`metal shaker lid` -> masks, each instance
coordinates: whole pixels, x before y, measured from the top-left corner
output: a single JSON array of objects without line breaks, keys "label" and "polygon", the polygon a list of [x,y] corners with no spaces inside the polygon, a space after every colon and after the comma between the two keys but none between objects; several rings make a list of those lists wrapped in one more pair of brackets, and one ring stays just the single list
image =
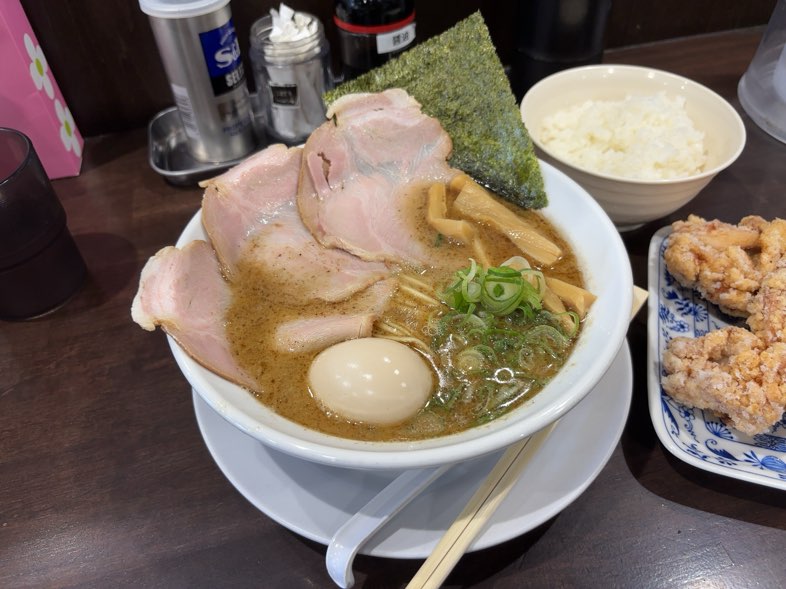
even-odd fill
[{"label": "metal shaker lid", "polygon": [[229,3],[230,0],[139,0],[139,4],[142,11],[150,16],[161,18],[168,18],[172,19],[193,17],[205,15],[222,8]]}]

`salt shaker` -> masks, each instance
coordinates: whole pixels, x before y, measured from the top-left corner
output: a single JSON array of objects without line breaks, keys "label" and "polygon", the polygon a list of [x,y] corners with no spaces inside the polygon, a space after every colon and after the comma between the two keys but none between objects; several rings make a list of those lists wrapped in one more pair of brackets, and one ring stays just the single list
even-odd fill
[{"label": "salt shaker", "polygon": [[228,0],[139,0],[140,7],[148,16],[186,135],[188,148],[195,159],[207,162],[225,162],[247,155],[255,148],[256,140],[253,131],[251,105],[239,47]]},{"label": "salt shaker", "polygon": [[275,140],[291,145],[302,143],[316,127],[325,122],[326,109],[322,97],[323,93],[331,88],[333,83],[329,63],[329,45],[325,37],[323,27],[319,19],[305,12],[297,12],[282,4],[279,11],[271,10],[271,14],[258,19],[251,27],[250,38],[250,57],[258,96],[263,106],[266,131]]}]

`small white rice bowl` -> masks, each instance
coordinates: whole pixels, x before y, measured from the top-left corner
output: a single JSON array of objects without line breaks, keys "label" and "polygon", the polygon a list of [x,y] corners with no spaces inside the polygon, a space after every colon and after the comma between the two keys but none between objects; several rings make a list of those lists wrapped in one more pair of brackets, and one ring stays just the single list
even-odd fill
[{"label": "small white rice bowl", "polygon": [[746,135],[742,120],[731,105],[711,90],[686,78],[651,68],[620,65],[595,65],[564,70],[539,81],[525,95],[521,104],[522,117],[539,155],[578,182],[600,203],[620,230],[630,229],[671,214],[689,202],[720,172],[736,160],[745,145]]},{"label": "small white rice bowl", "polygon": [[[215,410],[236,427],[265,444],[290,455],[314,462],[357,469],[396,470],[426,467],[458,462],[497,451],[538,431],[561,417],[589,393],[607,370],[623,343],[627,331],[632,300],[632,273],[627,253],[617,230],[598,204],[574,181],[544,162],[542,167],[549,205],[541,211],[558,229],[576,254],[587,288],[597,296],[585,320],[582,332],[566,365],[542,391],[511,412],[491,422],[453,435],[413,442],[364,442],[327,435],[285,419],[260,403],[252,394],[202,367],[183,351],[173,339],[169,339],[171,350],[184,376],[196,392]],[[201,223],[201,215],[196,213],[176,243],[179,248],[195,239],[206,239]]]}]

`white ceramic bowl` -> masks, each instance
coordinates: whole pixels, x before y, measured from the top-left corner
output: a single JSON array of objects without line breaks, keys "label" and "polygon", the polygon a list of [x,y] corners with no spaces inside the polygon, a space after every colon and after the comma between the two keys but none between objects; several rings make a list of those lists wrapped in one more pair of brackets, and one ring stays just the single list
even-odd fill
[{"label": "white ceramic bowl", "polygon": [[[688,203],[720,172],[736,160],[745,145],[746,133],[742,120],[733,107],[715,92],[689,79],[667,72],[644,67],[621,65],[597,65],[568,69],[545,78],[531,87],[522,100],[521,107],[522,118],[532,138],[539,156],[554,165],[575,180],[597,200],[620,230],[630,229],[668,215]],[[708,160],[702,172],[685,178],[650,181],[632,179],[600,173],[568,163],[553,154],[540,140],[543,118],[560,110],[591,100],[621,100],[628,96],[650,96],[662,91],[669,97],[684,96],[686,111],[697,129],[704,133],[704,143]]]},{"label": "white ceramic bowl", "polygon": [[[354,441],[320,433],[287,420],[262,405],[250,393],[212,373],[195,362],[170,338],[172,352],[186,379],[209,405],[235,426],[264,443],[286,453],[315,462],[358,469],[382,469],[397,470],[457,462],[496,451],[540,430],[567,412],[590,392],[614,359],[625,338],[632,301],[632,275],[628,257],[619,234],[608,217],[592,198],[574,182],[548,164],[542,165],[549,204],[542,212],[561,230],[576,254],[588,289],[598,296],[586,318],[583,330],[567,364],[539,394],[510,413],[487,424],[453,435],[423,441],[392,443]],[[195,239],[206,239],[198,212],[187,226],[177,243],[179,248]]]}]

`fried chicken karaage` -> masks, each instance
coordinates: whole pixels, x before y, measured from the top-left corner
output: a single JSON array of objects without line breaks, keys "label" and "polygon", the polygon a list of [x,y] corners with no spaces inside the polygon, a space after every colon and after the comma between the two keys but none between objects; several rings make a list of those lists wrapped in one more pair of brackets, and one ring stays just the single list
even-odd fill
[{"label": "fried chicken karaage", "polygon": [[717,221],[707,221],[692,214],[687,221],[675,222],[664,256],[668,271],[684,286],[695,289],[707,300],[718,305],[727,314],[746,318],[749,330],[739,327],[728,327],[710,332],[699,338],[673,338],[664,353],[663,363],[666,374],[662,382],[664,390],[675,399],[687,405],[712,411],[726,418],[734,428],[749,435],[765,432],[780,420],[786,408],[786,221],[779,219],[769,222],[757,216],[745,217],[737,226]]},{"label": "fried chicken karaage", "polygon": [[708,301],[717,305],[727,314],[740,317],[748,317],[747,309],[764,276],[776,267],[786,251],[786,221],[778,219],[770,223],[757,216],[744,217],[738,226],[716,220],[708,221],[692,214],[686,221],[675,222],[663,257],[671,274],[684,286],[695,289]]}]

